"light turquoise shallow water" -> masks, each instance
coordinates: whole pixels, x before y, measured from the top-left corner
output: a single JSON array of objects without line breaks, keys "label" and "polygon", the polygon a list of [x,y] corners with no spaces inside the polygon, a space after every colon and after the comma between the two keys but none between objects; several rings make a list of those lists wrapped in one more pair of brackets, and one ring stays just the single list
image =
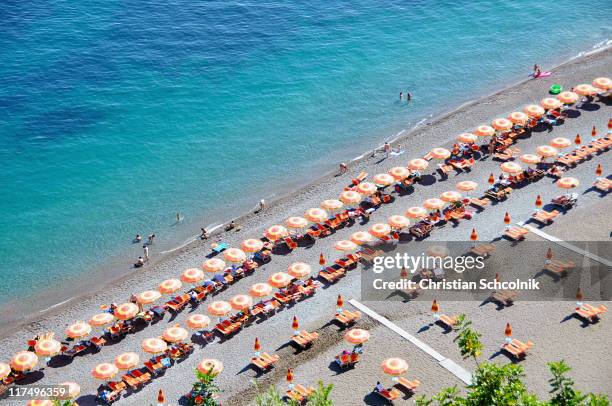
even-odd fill
[{"label": "light turquoise shallow water", "polygon": [[[199,228],[173,224],[178,210],[191,225],[216,223],[218,214],[230,215],[231,208],[245,208],[292,180],[312,177],[424,118],[526,76],[535,61],[545,66],[559,62],[612,37],[612,2],[605,0],[559,0],[553,3],[526,1],[403,1],[379,0],[290,2],[281,0],[184,2],[58,1],[8,1],[0,5],[0,273],[0,304],[28,290],[57,285],[66,277],[90,271],[110,256],[141,253],[129,244],[135,233],[157,233],[162,247],[172,247]],[[401,89],[410,89],[416,98],[409,107],[396,101]]]}]

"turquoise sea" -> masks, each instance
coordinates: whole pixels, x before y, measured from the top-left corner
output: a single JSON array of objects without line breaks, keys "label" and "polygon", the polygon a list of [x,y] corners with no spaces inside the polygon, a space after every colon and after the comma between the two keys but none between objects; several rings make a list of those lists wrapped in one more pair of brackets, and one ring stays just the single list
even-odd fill
[{"label": "turquoise sea", "polygon": [[[253,206],[262,197],[317,176],[429,116],[526,77],[535,61],[546,68],[612,39],[612,4],[609,0],[503,1],[332,0],[303,2],[280,0],[168,1],[60,0],[5,0],[0,8],[0,303],[43,288],[58,286],[67,278],[92,273],[110,258],[122,258],[112,265],[123,267],[142,250],[130,243],[134,235],[156,233],[160,250],[177,246],[205,225],[215,224]],[[409,89],[416,99],[409,106],[398,103],[398,91]],[[180,212],[186,221],[175,225],[176,212]]]}]

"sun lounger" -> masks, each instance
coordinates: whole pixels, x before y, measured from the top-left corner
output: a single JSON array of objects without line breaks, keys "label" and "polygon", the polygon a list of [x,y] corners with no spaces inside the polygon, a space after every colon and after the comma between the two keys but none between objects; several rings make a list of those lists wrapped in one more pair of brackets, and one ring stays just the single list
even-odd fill
[{"label": "sun lounger", "polygon": [[529,231],[525,228],[517,226],[511,226],[505,230],[504,235],[508,238],[515,241],[519,241],[524,239],[526,235]]},{"label": "sun lounger", "polygon": [[356,178],[352,179],[352,181],[353,185],[357,185],[362,182],[367,178],[368,174],[368,173],[363,171],[359,173],[359,174]]},{"label": "sun lounger", "polygon": [[512,188],[508,187],[504,187],[506,188],[500,188],[499,190],[495,191],[494,189],[490,189],[485,192],[485,196],[491,199],[497,200],[498,201],[506,199],[508,195],[512,192]]},{"label": "sun lounger", "polygon": [[430,234],[434,227],[432,224],[426,223],[422,221],[420,221],[414,225],[409,228],[409,233],[418,238],[422,238],[427,236]]},{"label": "sun lounger", "polygon": [[495,251],[496,247],[492,244],[488,244],[482,243],[484,244],[480,244],[476,245],[469,250],[469,253],[471,253],[477,256],[486,257],[484,258],[489,257],[491,253]]},{"label": "sun lounger", "polygon": [[299,347],[304,348],[311,346],[313,342],[319,338],[319,334],[316,332],[312,332],[312,333],[305,331],[301,331],[298,335],[294,335],[292,338],[292,342],[296,343]]},{"label": "sun lounger", "polygon": [[593,186],[600,191],[605,193],[609,192],[612,187],[612,181],[609,180],[605,178],[600,178],[595,183],[594,181]]},{"label": "sun lounger", "polygon": [[471,198],[469,202],[471,205],[481,209],[485,209],[485,207],[489,205],[491,201],[486,197],[484,197],[480,199],[478,198]]},{"label": "sun lounger", "polygon": [[139,381],[135,378],[130,375],[127,374],[122,376],[122,380],[133,390],[138,390],[141,385]]},{"label": "sun lounger", "polygon": [[273,367],[276,362],[281,358],[277,354],[270,355],[266,353],[262,353],[259,357],[252,357],[251,362],[255,367],[262,371],[266,371]]},{"label": "sun lounger", "polygon": [[560,213],[558,210],[554,210],[550,212],[543,210],[539,210],[534,213],[531,218],[533,220],[546,225],[552,223],[554,220]]},{"label": "sun lounger", "polygon": [[362,259],[367,262],[372,262],[375,258],[384,254],[384,251],[380,250],[381,249],[375,250],[365,247],[363,247],[359,253],[360,257],[360,259]]},{"label": "sun lounger", "polygon": [[607,312],[607,307],[603,304],[597,307],[584,303],[581,306],[576,308],[574,312],[577,315],[590,322],[593,322],[599,319],[602,314]]},{"label": "sun lounger", "polygon": [[393,401],[400,397],[401,397],[401,392],[394,388],[390,388],[392,389],[386,389],[382,391],[374,390],[373,392],[383,397],[384,398],[389,401]]},{"label": "sun lounger", "polygon": [[501,290],[497,291],[493,291],[490,296],[491,301],[492,301],[505,306],[511,305],[514,301],[514,299],[518,296],[518,292],[509,290]]},{"label": "sun lounger", "polygon": [[341,312],[336,314],[334,319],[344,326],[346,326],[350,325],[354,323],[361,318],[361,312],[357,311],[352,312],[346,309],[345,309]]},{"label": "sun lounger", "polygon": [[215,253],[219,253],[223,251],[228,248],[229,248],[229,245],[226,243],[223,242],[219,243],[213,244],[212,249]]},{"label": "sun lounger", "polygon": [[555,198],[551,200],[551,203],[555,205],[559,206],[563,208],[571,208],[577,201],[577,197],[575,197],[573,193],[570,198],[566,195],[562,195]]},{"label": "sun lounger", "polygon": [[554,259],[544,264],[543,269],[559,276],[565,276],[568,270],[575,267],[575,263],[572,261],[566,261]]},{"label": "sun lounger", "polygon": [[527,344],[515,339],[511,339],[513,340],[509,343],[504,343],[501,348],[515,357],[518,358],[525,356],[528,350],[532,348],[534,344],[530,341],[527,341]]},{"label": "sun lounger", "polygon": [[438,167],[438,171],[442,176],[446,176],[447,174],[452,172],[454,171],[454,167],[452,165],[444,164],[438,164],[437,167]]},{"label": "sun lounger", "polygon": [[438,321],[447,327],[451,329],[457,324],[457,318],[454,316],[448,316],[444,314],[438,316]]},{"label": "sun lounger", "polygon": [[410,392],[414,392],[420,385],[420,381],[416,380],[416,379],[412,381],[409,380],[404,377],[399,377],[398,380],[398,385],[402,388],[406,389]]}]

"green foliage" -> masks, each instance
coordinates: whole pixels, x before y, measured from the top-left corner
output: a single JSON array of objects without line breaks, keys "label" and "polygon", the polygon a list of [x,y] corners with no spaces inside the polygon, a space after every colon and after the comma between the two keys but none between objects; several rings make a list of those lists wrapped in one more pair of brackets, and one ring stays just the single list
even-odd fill
[{"label": "green foliage", "polygon": [[[270,385],[266,391],[262,392],[256,381],[254,383],[257,389],[258,393],[255,399],[256,406],[283,406],[287,405],[292,406],[298,406],[300,403],[292,399],[284,400],[282,395],[274,385]],[[322,381],[319,381],[317,389],[311,394],[306,404],[308,406],[333,406],[333,402],[330,398],[330,394],[333,388],[333,385],[324,385]]]},{"label": "green foliage", "polygon": [[458,344],[461,354],[464,358],[472,357],[477,363],[477,359],[482,353],[483,345],[480,340],[481,334],[474,330],[471,326],[472,322],[468,320],[464,314],[457,317],[456,329],[458,333],[454,340]]},{"label": "green foliage", "polygon": [[197,379],[192,388],[191,395],[188,400],[188,406],[216,406],[220,404],[217,400],[220,390],[214,381],[215,376],[212,372],[212,370],[207,373],[203,373],[196,370],[195,374]]},{"label": "green foliage", "polygon": [[318,386],[314,392],[310,396],[307,402],[307,406],[332,406],[333,404],[332,400],[330,399],[330,395],[333,388],[333,384],[325,385],[319,379]]},{"label": "green foliage", "polygon": [[565,375],[572,369],[562,359],[561,361],[548,363],[552,376],[549,380],[552,397],[549,404],[553,406],[604,406],[609,405],[609,400],[606,395],[590,394],[584,395],[579,391],[574,388],[574,381]]}]

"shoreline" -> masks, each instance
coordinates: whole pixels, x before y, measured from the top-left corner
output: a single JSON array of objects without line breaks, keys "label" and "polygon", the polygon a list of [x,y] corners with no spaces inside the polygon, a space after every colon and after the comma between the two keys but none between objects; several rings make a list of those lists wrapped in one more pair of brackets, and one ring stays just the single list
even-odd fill
[{"label": "shoreline", "polygon": [[[145,268],[135,269],[115,268],[111,271],[94,269],[91,273],[96,278],[85,278],[81,275],[76,279],[93,279],[87,283],[72,285],[70,291],[80,290],[80,294],[50,305],[42,309],[35,308],[27,315],[16,315],[13,320],[5,323],[0,319],[0,338],[5,338],[9,333],[33,324],[57,314],[77,302],[83,302],[87,299],[121,287],[125,281],[148,274],[165,265],[172,266],[172,262],[179,260],[181,256],[194,250],[201,249],[217,235],[226,235],[230,238],[237,233],[226,233],[222,230],[210,236],[208,242],[201,242],[196,235],[177,246],[159,253],[154,253],[154,258]],[[294,187],[288,187],[286,193],[274,195],[270,200],[266,197],[267,206],[264,213],[243,212],[235,217],[227,219],[216,227],[220,228],[232,220],[240,224],[267,223],[266,218],[271,217],[280,220],[273,212],[289,202],[328,182],[335,180],[337,172],[335,167],[306,182],[294,182]],[[470,108],[525,84],[535,79],[527,77],[492,93],[471,100],[438,115],[422,119],[413,127],[400,131],[391,137],[383,138],[383,141],[388,140],[393,147],[412,140],[432,126],[439,125]],[[555,72],[571,64],[582,63],[591,58],[596,58],[609,52],[612,48],[609,40],[602,47],[582,52],[548,70]],[[364,153],[348,160],[349,170],[372,159],[372,149],[368,149]],[[4,314],[9,313],[19,302],[12,300],[1,306]],[[37,296],[49,297],[54,290],[68,291],[65,287],[61,289],[53,289],[43,292],[36,292]],[[455,132],[443,138],[436,139],[435,143],[444,144],[454,137]],[[99,282],[108,275],[103,284]],[[153,277],[156,282],[162,278]],[[110,263],[119,258],[111,258]],[[374,148],[379,149],[382,143]]]}]

